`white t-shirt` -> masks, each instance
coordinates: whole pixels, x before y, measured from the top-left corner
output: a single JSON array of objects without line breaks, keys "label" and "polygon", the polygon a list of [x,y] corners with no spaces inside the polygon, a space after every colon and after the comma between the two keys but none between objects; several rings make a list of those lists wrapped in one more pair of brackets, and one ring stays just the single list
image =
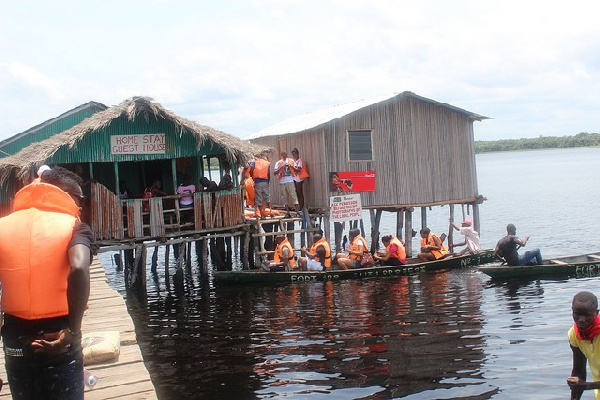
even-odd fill
[{"label": "white t-shirt", "polygon": [[[296,167],[299,171],[302,168],[303,164],[302,160],[300,157],[299,159],[294,161]],[[299,174],[298,174],[292,179],[296,182],[301,182],[302,180],[299,176]]]},{"label": "white t-shirt", "polygon": [[287,183],[294,182],[294,179],[289,165],[284,165],[287,160],[278,160],[275,165],[275,170],[280,169],[278,168],[283,168],[283,174],[280,170],[280,173],[278,177],[281,184]]},{"label": "white t-shirt", "polygon": [[474,231],[473,227],[468,226],[460,228],[460,233],[465,236],[466,241],[467,245],[471,252],[475,253],[480,251],[480,241],[478,232]]}]

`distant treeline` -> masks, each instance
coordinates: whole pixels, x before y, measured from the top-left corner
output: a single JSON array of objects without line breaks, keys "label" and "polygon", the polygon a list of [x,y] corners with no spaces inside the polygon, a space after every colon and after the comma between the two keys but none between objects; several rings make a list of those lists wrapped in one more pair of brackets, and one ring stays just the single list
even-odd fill
[{"label": "distant treeline", "polygon": [[478,153],[521,150],[561,148],[588,147],[600,147],[600,133],[587,133],[583,132],[572,136],[565,136],[559,137],[547,136],[549,137],[542,136],[535,138],[527,138],[490,141],[475,141],[475,152]]}]

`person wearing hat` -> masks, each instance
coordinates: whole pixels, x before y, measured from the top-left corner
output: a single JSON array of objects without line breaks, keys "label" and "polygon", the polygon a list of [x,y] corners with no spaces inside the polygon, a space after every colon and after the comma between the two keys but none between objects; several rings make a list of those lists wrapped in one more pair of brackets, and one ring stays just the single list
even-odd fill
[{"label": "person wearing hat", "polygon": [[453,253],[454,256],[460,256],[468,254],[477,254],[480,250],[480,242],[479,233],[473,229],[471,221],[466,220],[461,223],[461,226],[453,222],[451,222],[452,227],[461,233],[464,237],[464,241],[459,243],[454,243],[449,249],[451,252],[454,248],[462,246],[466,246],[464,249],[457,253]]}]

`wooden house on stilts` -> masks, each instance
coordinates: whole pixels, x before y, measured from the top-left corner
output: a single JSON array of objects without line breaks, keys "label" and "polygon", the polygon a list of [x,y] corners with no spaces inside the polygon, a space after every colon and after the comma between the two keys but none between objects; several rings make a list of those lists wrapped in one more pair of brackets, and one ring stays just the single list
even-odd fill
[{"label": "wooden house on stilts", "polygon": [[[479,205],[484,199],[478,192],[474,146],[473,122],[488,118],[453,106],[422,97],[408,91],[338,106],[292,118],[258,132],[249,139],[253,143],[274,148],[278,152],[297,148],[308,166],[310,175],[304,185],[305,204],[309,208],[320,208],[328,212],[332,195],[340,194],[340,190],[359,192],[363,208],[370,210],[372,244],[376,244],[379,237],[379,224],[383,210],[397,213],[397,235],[406,241],[407,254],[412,254],[411,238],[413,234],[413,212],[420,208],[421,227],[427,227],[427,209],[434,205],[450,205],[450,218],[454,219],[454,205],[462,206],[463,215],[472,213],[475,228],[479,230]],[[354,181],[352,185],[331,187],[332,179]],[[272,182],[271,187],[272,197],[277,198],[281,196],[277,182]],[[341,231],[335,223],[335,246],[340,249]],[[330,222],[326,219],[323,225],[325,233],[329,238]]]},{"label": "wooden house on stilts", "polygon": [[[0,158],[0,185],[3,195],[0,208],[5,213],[9,210],[12,198],[18,189],[32,181],[40,165],[61,166],[80,173],[84,181],[84,193],[89,197],[83,216],[91,226],[101,250],[136,250],[135,258],[142,260],[145,256],[146,247],[168,244],[190,244],[194,242],[202,248],[196,252],[207,259],[209,238],[229,241],[228,251],[214,251],[230,259],[215,263],[222,268],[231,268],[231,238],[237,238],[242,244],[249,241],[248,227],[244,222],[243,204],[237,171],[256,153],[267,149],[217,130],[180,117],[149,98],[136,96],[112,108],[93,102],[93,109],[82,106],[21,134],[0,143],[0,149],[6,157]],[[188,207],[181,207],[177,187],[187,177],[198,189],[200,178],[205,176],[218,182],[224,174],[230,174],[233,184],[231,188],[214,192],[197,192],[193,194],[193,204]],[[159,179],[166,196],[143,198],[144,189]],[[178,246],[183,252],[186,246]],[[206,260],[203,269],[208,268]]]}]

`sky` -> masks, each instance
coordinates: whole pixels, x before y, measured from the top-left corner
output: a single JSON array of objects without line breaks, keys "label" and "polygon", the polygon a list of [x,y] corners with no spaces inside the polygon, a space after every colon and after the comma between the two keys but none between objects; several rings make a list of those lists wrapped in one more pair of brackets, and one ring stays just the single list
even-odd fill
[{"label": "sky", "polygon": [[600,23],[600,3],[596,0],[547,1],[415,0],[110,0],[96,1],[56,0],[3,0],[0,20],[0,141],[92,100],[112,107],[133,96],[148,96],[180,116],[242,138],[289,118],[324,108],[405,90],[491,118],[474,124],[475,140],[572,135],[581,132],[600,132]]}]

